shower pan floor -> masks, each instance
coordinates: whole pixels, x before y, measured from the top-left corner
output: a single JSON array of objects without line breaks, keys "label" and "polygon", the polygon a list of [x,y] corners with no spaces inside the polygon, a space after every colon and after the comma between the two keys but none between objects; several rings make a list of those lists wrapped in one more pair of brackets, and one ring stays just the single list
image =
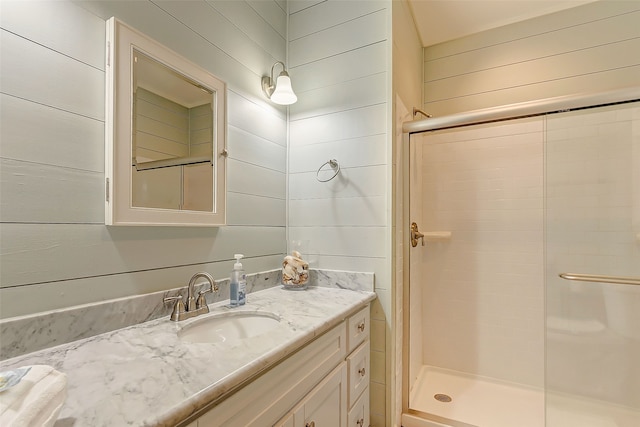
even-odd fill
[{"label": "shower pan floor", "polygon": [[[465,424],[481,427],[545,427],[545,392],[541,389],[527,386],[430,366],[423,366],[410,396],[410,408],[415,410],[458,422],[451,425]],[[547,396],[547,427],[640,427],[640,411],[576,396],[550,392]],[[438,394],[451,397],[451,402],[444,402],[433,397]]]},{"label": "shower pan floor", "polygon": [[[544,394],[542,390],[472,375],[460,372],[423,365],[410,396],[410,408],[418,411],[432,414],[444,418],[481,427],[544,427]],[[443,402],[433,397],[438,394],[451,396],[451,402]]]}]

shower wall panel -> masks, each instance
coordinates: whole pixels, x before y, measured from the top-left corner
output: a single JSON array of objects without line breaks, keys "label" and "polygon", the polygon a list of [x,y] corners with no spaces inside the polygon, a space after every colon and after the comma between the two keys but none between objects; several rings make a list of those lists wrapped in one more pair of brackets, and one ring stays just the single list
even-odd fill
[{"label": "shower wall panel", "polygon": [[425,247],[412,250],[411,266],[421,263],[421,283],[423,320],[422,327],[423,334],[422,363],[429,365],[542,387],[544,374],[543,196],[543,164],[544,118],[529,118],[514,121],[427,133],[416,136],[422,145],[421,194],[411,197],[420,197],[422,210],[420,227],[423,232],[451,231],[451,240],[427,242]]},{"label": "shower wall panel", "polygon": [[613,276],[640,277],[640,211],[637,204],[640,199],[640,106],[635,103],[553,115],[547,118],[546,184],[547,356],[547,389],[640,409],[640,286],[593,283],[561,280],[557,275],[562,272]]}]

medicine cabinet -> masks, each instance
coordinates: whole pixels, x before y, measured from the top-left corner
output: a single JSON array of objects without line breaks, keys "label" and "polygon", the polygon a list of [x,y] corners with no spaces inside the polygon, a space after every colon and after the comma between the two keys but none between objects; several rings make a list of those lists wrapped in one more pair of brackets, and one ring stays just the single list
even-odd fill
[{"label": "medicine cabinet", "polygon": [[225,224],[226,104],[226,84],[206,70],[115,18],[107,20],[105,165],[106,194],[105,224],[112,225],[217,226]]}]

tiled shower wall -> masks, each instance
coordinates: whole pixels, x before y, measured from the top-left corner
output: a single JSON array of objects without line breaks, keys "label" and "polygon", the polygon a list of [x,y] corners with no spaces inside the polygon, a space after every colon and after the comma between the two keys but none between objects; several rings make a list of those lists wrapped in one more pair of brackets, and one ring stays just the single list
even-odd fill
[{"label": "tiled shower wall", "polygon": [[420,180],[421,192],[415,210],[423,214],[415,216],[422,232],[451,232],[451,239],[426,242],[425,246],[413,247],[411,255],[412,269],[422,268],[420,274],[411,277],[413,293],[421,294],[422,323],[418,325],[422,348],[411,355],[423,358],[420,363],[542,387],[544,376],[543,194],[543,158],[544,118],[534,118],[507,122],[497,125],[486,125],[415,135],[415,179]]}]

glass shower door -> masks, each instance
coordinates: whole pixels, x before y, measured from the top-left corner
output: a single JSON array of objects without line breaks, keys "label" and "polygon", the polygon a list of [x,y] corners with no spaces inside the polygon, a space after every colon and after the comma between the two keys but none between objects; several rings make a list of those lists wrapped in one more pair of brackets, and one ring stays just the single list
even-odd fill
[{"label": "glass shower door", "polygon": [[[634,284],[633,278],[640,278],[640,104],[636,102],[547,116],[545,154],[545,245],[546,308],[546,427],[634,427],[640,425],[640,285]],[[632,278],[629,282],[615,278]]]}]

